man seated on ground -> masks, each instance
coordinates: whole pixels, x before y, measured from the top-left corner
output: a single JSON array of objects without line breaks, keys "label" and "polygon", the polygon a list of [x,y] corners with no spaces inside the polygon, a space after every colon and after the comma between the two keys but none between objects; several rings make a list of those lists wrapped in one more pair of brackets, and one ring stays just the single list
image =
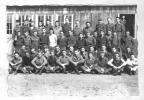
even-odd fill
[{"label": "man seated on ground", "polygon": [[57,61],[57,57],[55,55],[54,50],[51,50],[50,53],[50,55],[48,59],[48,63],[46,67],[46,69],[45,67],[47,74],[49,72],[53,73],[61,71],[59,69],[59,67],[56,61]]},{"label": "man seated on ground", "polygon": [[36,75],[37,73],[40,74],[41,74],[44,69],[46,64],[47,64],[47,60],[46,59],[42,54],[40,51],[37,56],[31,61],[31,63],[35,68],[36,72],[35,70]]},{"label": "man seated on ground", "polygon": [[115,53],[113,57],[109,62],[108,60],[108,65],[112,67],[113,71],[113,75],[121,75],[121,73],[122,73],[125,66],[126,66],[126,62],[122,59],[119,53]]},{"label": "man seated on ground", "polygon": [[79,69],[80,67],[84,65],[84,60],[82,56],[80,54],[79,50],[75,50],[75,52],[73,56],[69,58],[70,63],[71,61],[71,66],[77,74],[80,74]]},{"label": "man seated on ground", "polygon": [[22,61],[23,61],[21,56],[17,53],[14,53],[14,57],[12,59],[9,64],[10,66],[9,72],[10,74],[14,72],[14,74],[17,74],[17,71],[22,69]]},{"label": "man seated on ground", "polygon": [[108,59],[105,55],[105,52],[101,51],[100,54],[100,56],[98,58],[98,66],[95,66],[95,69],[96,73],[101,74],[109,74],[111,70],[112,69],[107,66]]},{"label": "man seated on ground", "polygon": [[127,66],[128,72],[130,75],[135,75],[138,68],[138,62],[137,58],[135,58],[134,54],[131,54],[130,58],[128,58],[126,62],[127,62]]},{"label": "man seated on ground", "polygon": [[28,52],[26,52],[25,56],[23,58],[23,68],[22,69],[23,73],[27,73],[31,74],[34,69],[31,65],[31,60],[30,53]]},{"label": "man seated on ground", "polygon": [[66,50],[63,50],[62,52],[62,56],[59,57],[57,61],[58,64],[62,70],[62,72],[67,73],[66,71],[69,64],[69,60],[67,55],[65,54],[67,53]]},{"label": "man seated on ground", "polygon": [[96,65],[97,67],[97,61],[93,55],[94,54],[90,53],[88,55],[88,59],[85,60],[84,64],[85,65],[81,67],[83,72],[86,73],[91,73],[94,69]]}]

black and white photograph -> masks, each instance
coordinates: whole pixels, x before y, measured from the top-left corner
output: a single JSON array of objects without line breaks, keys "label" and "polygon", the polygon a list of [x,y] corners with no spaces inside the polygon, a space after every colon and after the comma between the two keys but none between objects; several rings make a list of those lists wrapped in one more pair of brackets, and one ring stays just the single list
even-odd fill
[{"label": "black and white photograph", "polygon": [[3,0],[3,2],[0,10],[1,14],[0,26],[2,42],[1,48],[3,52],[1,58],[2,66],[0,69],[0,76],[4,76],[5,80],[5,84],[1,90],[5,89],[7,97],[23,97],[46,96],[54,97],[48,100],[58,100],[57,97],[66,97],[71,99],[74,97],[87,99],[91,97],[104,96],[112,97],[113,96],[123,96],[128,98],[131,97],[139,97],[141,94],[142,81],[143,69],[140,68],[143,67],[143,38],[142,40],[143,35],[144,25],[140,25],[144,22],[143,15],[144,15],[143,0],[114,0],[116,1],[108,0],[79,0],[81,1],[73,0],[32,0]]}]

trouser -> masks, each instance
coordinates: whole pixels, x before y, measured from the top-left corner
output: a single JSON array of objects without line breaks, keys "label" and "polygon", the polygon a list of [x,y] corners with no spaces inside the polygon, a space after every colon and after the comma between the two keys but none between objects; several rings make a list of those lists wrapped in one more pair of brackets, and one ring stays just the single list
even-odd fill
[{"label": "trouser", "polygon": [[35,66],[35,74],[39,73],[40,75],[45,68],[45,66],[40,67],[42,68],[36,68]]},{"label": "trouser", "polygon": [[56,72],[60,70],[60,67],[58,66],[54,66],[49,65],[45,66],[45,68],[46,72],[52,72],[52,73]]},{"label": "trouser", "polygon": [[16,74],[18,70],[22,71],[22,64],[15,65],[13,66],[10,64],[9,65],[10,67],[9,70],[10,75],[14,70],[15,72]]},{"label": "trouser", "polygon": [[99,74],[110,74],[112,70],[112,68],[108,67],[95,66],[92,70],[93,71],[94,71]]},{"label": "trouser", "polygon": [[71,66],[76,73],[79,74],[80,74],[79,69],[81,69],[81,66],[85,65],[83,64],[85,63],[78,63],[76,67],[72,62],[71,65]]}]

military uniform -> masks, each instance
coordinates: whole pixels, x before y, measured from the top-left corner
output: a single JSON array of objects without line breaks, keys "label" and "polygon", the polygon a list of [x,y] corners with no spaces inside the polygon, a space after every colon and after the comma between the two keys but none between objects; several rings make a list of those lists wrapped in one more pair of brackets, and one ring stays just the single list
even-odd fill
[{"label": "military uniform", "polygon": [[68,37],[69,37],[69,32],[71,29],[71,28],[70,24],[66,23],[62,25],[62,29],[65,36]]},{"label": "military uniform", "polygon": [[106,35],[106,26],[103,22],[102,24],[97,24],[96,26],[96,30],[94,31],[97,31],[99,37],[102,30]]}]

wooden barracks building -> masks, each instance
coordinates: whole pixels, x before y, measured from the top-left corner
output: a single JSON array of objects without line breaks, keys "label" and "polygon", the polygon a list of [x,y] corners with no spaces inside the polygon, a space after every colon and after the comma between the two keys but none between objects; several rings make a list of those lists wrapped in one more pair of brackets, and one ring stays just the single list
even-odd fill
[{"label": "wooden barracks building", "polygon": [[[71,28],[73,29],[75,21],[75,20],[79,20],[82,28],[85,27],[85,22],[88,21],[92,22],[92,27],[95,29],[96,24],[98,23],[98,19],[101,18],[105,24],[106,22],[107,24],[107,17],[111,17],[115,23],[115,19],[118,15],[120,17],[125,16],[126,21],[126,25],[127,25],[131,33],[131,35],[135,37],[136,39],[137,29],[136,21],[137,19],[137,5],[135,1],[136,0],[128,0],[127,2],[124,0],[114,0],[110,2],[107,2],[110,0],[100,0],[98,3],[98,0],[78,0],[80,1],[74,0],[71,2],[68,0],[64,0],[63,3],[59,1],[55,0],[49,0],[52,2],[46,2],[46,0],[41,0],[41,2],[39,3],[34,3],[24,2],[24,4],[20,3],[16,3],[8,4],[6,9],[7,11],[7,34],[12,34],[14,26],[15,26],[16,20],[18,20],[20,21],[20,25],[23,25],[25,19],[29,20],[29,24],[32,21],[34,21],[36,28],[38,25],[39,21],[43,21],[44,25],[46,24],[46,20],[49,19],[52,26],[56,22],[54,21],[59,20],[61,25],[62,24],[63,24],[65,20],[64,20],[67,16],[70,20]],[[120,2],[115,2],[118,1]]]}]

